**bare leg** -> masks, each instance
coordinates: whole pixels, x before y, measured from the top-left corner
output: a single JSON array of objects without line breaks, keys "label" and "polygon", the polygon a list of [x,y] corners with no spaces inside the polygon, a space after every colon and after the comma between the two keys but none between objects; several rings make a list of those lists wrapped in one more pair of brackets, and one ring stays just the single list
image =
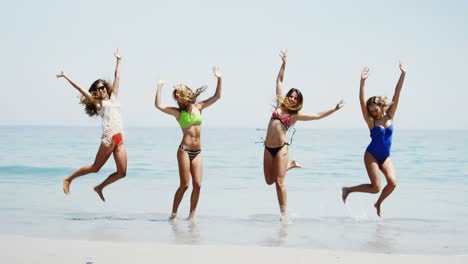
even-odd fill
[{"label": "bare leg", "polygon": [[381,209],[380,211],[381,204],[394,190],[396,186],[396,174],[391,160],[389,156],[384,162],[381,167],[382,171],[385,176],[387,181],[387,185],[384,187],[380,196],[374,206],[376,208],[378,217],[381,217]]},{"label": "bare leg", "polygon": [[276,188],[278,201],[280,209],[282,222],[286,220],[287,193],[284,182],[285,178],[286,171],[288,163],[288,151],[287,147],[280,150],[274,160],[274,167],[273,171],[275,172],[276,176],[275,186]]},{"label": "bare leg", "polygon": [[371,182],[370,184],[363,184],[351,187],[342,187],[342,199],[345,204],[346,200],[349,194],[353,192],[376,193],[380,191],[379,165],[373,156],[369,153],[365,151],[364,158],[364,162],[366,167],[367,173]]},{"label": "bare leg", "polygon": [[94,187],[94,189],[97,193],[101,199],[101,200],[105,202],[105,199],[103,195],[102,190],[108,185],[126,176],[127,164],[127,155],[125,147],[122,143],[119,147],[115,148],[114,149],[113,154],[116,165],[117,171],[108,176],[102,183]]},{"label": "bare leg", "polygon": [[97,153],[95,159],[94,163],[91,165],[87,165],[80,168],[68,177],[64,178],[63,183],[63,190],[65,194],[69,194],[69,190],[71,182],[76,178],[90,173],[94,173],[98,172],[108,159],[110,156],[112,152],[112,147],[106,147],[102,142]]},{"label": "bare leg", "polygon": [[286,189],[284,183],[285,174],[287,170],[288,166],[288,150],[287,145],[280,150],[274,158],[272,156],[265,148],[264,151],[264,172],[265,180],[268,185],[275,183],[276,191],[281,214],[281,220],[284,221],[286,220],[286,214],[287,194]]},{"label": "bare leg", "polygon": [[304,167],[295,160],[293,160],[289,162],[286,170],[287,171],[293,168],[300,168]]},{"label": "bare leg", "polygon": [[195,159],[193,159],[190,167],[192,176],[192,182],[193,188],[191,196],[190,212],[189,217],[190,220],[194,221],[194,218],[197,205],[198,204],[201,187],[202,177],[203,172],[202,157],[202,153],[199,153]]},{"label": "bare leg", "polygon": [[187,153],[186,153],[182,150],[179,149],[177,152],[177,157],[179,170],[180,184],[174,196],[173,204],[172,213],[169,219],[171,220],[175,220],[176,218],[178,208],[186,190],[187,190],[189,186],[190,176],[190,161]]},{"label": "bare leg", "polygon": [[274,184],[276,180],[276,176],[273,172],[273,166],[274,164],[272,155],[266,150],[266,147],[264,150],[264,163],[263,161],[264,174],[265,180],[268,185]]}]

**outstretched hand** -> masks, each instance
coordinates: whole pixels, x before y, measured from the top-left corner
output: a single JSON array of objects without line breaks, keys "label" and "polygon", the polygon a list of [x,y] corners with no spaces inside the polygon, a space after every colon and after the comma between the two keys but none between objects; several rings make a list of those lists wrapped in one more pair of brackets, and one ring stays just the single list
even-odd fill
[{"label": "outstretched hand", "polygon": [[287,58],[287,50],[285,49],[286,50],[281,50],[279,55],[281,58],[284,64],[285,62],[286,64]]},{"label": "outstretched hand", "polygon": [[341,99],[337,104],[335,108],[335,110],[338,110],[342,108],[346,102],[344,99]]},{"label": "outstretched hand", "polygon": [[121,60],[122,59],[122,55],[119,48],[118,47],[114,53],[114,56],[118,59],[116,60]]},{"label": "outstretched hand", "polygon": [[65,77],[66,75],[64,71],[60,71],[60,72],[56,74],[57,79],[58,78]]},{"label": "outstretched hand", "polygon": [[368,78],[369,72],[370,69],[368,67],[364,67],[361,71],[361,80],[366,80]]},{"label": "outstretched hand", "polygon": [[399,67],[402,73],[406,73],[406,66],[401,62],[403,61],[399,61]]},{"label": "outstretched hand", "polygon": [[214,74],[216,78],[221,78],[222,76],[222,74],[220,72],[219,67],[215,66],[214,65],[212,69]]},{"label": "outstretched hand", "polygon": [[158,80],[157,85],[158,87],[162,87],[166,82],[165,80]]}]

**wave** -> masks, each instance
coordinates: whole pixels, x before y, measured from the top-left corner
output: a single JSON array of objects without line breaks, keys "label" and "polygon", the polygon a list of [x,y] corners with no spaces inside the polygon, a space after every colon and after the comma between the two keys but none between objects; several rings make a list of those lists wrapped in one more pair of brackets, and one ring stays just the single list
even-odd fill
[{"label": "wave", "polygon": [[66,220],[81,221],[103,220],[107,220],[126,221],[135,220],[137,219],[133,217],[117,216],[108,215],[106,216],[72,216],[63,218]]},{"label": "wave", "polygon": [[81,221],[98,221],[102,220],[109,221],[135,221],[133,220],[148,221],[167,222],[168,214],[156,213],[116,213],[118,212],[112,213],[104,213],[79,212],[75,213],[69,213],[64,215],[64,220]]},{"label": "wave", "polygon": [[21,175],[61,175],[68,174],[74,169],[62,167],[43,167],[21,166],[0,166],[0,176]]}]

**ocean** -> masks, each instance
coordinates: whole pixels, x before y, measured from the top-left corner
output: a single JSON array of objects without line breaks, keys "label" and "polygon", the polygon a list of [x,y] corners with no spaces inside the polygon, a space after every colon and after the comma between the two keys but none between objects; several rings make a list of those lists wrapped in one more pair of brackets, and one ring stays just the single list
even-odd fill
[{"label": "ocean", "polygon": [[[391,156],[397,172],[397,188],[382,205],[382,218],[378,217],[373,206],[379,195],[354,193],[349,196],[345,206],[341,200],[341,187],[369,182],[363,162],[363,153],[370,139],[367,129],[324,129],[298,128],[289,149],[290,158],[298,160],[305,168],[290,170],[286,176],[289,221],[281,224],[275,187],[266,185],[263,174],[263,146],[261,140],[266,130],[251,128],[202,128],[202,149],[204,170],[201,194],[194,223],[187,221],[191,188],[187,191],[181,204],[176,222],[169,222],[173,196],[179,183],[176,153],[181,137],[180,128],[127,127],[125,140],[128,156],[127,177],[104,189],[105,204],[92,189],[114,171],[115,165],[112,156],[100,172],[75,179],[71,186],[71,195],[65,196],[62,190],[62,179],[81,166],[93,163],[100,141],[100,127],[0,126],[0,235],[12,235],[56,239],[102,240],[208,245],[219,244],[306,248],[398,254],[427,254],[450,255],[468,254],[468,132],[461,130],[407,130],[395,128]],[[382,188],[386,182],[382,175]]]}]

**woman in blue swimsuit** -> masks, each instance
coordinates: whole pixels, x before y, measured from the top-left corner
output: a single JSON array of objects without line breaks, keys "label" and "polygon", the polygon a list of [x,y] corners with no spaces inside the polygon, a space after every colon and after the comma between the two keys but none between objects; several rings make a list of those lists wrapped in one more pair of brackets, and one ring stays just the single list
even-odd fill
[{"label": "woman in blue swimsuit", "polygon": [[365,81],[368,76],[369,69],[366,67],[361,71],[360,92],[359,96],[362,113],[365,120],[370,130],[371,141],[364,154],[364,161],[367,172],[371,182],[370,184],[363,184],[351,187],[342,187],[342,199],[344,204],[349,194],[353,192],[378,193],[381,187],[380,181],[379,170],[383,173],[387,181],[387,185],[383,189],[381,194],[374,206],[377,211],[377,215],[381,217],[381,203],[392,193],[396,186],[396,177],[394,168],[390,156],[390,152],[392,140],[393,128],[393,119],[398,105],[400,94],[404,81],[406,73],[406,67],[400,62],[400,66],[401,73],[391,102],[387,104],[385,96],[374,96],[365,101],[364,91]]},{"label": "woman in blue swimsuit", "polygon": [[193,188],[191,198],[189,220],[194,221],[194,217],[200,194],[203,168],[202,164],[201,141],[201,128],[202,118],[201,114],[202,110],[210,106],[220,99],[221,95],[222,80],[220,71],[217,67],[213,67],[213,71],[214,75],[217,79],[217,85],[215,93],[212,97],[200,102],[196,102],[197,97],[206,89],[206,86],[199,88],[194,92],[188,87],[182,84],[176,85],[172,95],[174,99],[177,103],[179,107],[169,107],[161,104],[161,90],[165,82],[160,80],[157,86],[157,91],[155,99],[155,107],[165,113],[174,116],[182,129],[183,137],[177,151],[177,157],[179,170],[180,184],[174,196],[172,212],[169,220],[176,220],[178,208],[186,190],[188,189],[190,181],[190,176],[192,176],[192,184]]},{"label": "woman in blue swimsuit", "polygon": [[285,97],[283,95],[283,81],[287,58],[286,51],[281,51],[280,56],[282,60],[282,64],[279,71],[276,82],[276,89],[277,103],[276,108],[273,112],[269,121],[265,140],[264,159],[264,174],[266,183],[269,185],[275,184],[282,221],[286,220],[286,209],[287,195],[284,182],[286,171],[292,168],[302,167],[294,161],[288,162],[288,146],[286,134],[288,129],[298,121],[308,121],[321,119],[328,116],[342,108],[345,102],[341,100],[332,108],[319,113],[309,114],[304,114],[300,113],[303,103],[303,98],[301,93],[298,89],[292,88],[288,91]]}]

